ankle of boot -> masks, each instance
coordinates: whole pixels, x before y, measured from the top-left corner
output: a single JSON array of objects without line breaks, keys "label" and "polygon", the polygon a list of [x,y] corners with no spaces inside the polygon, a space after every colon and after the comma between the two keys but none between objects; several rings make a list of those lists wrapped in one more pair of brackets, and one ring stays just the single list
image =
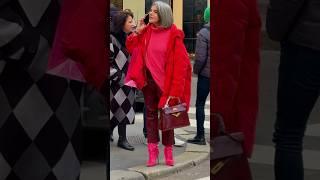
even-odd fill
[{"label": "ankle of boot", "polygon": [[173,152],[173,147],[171,146],[165,146],[164,151],[165,160],[165,164],[169,166],[173,166],[174,165]]},{"label": "ankle of boot", "polygon": [[164,153],[166,161],[167,160],[172,160],[173,158],[173,147],[171,146],[165,146],[164,149]]},{"label": "ankle of boot", "polygon": [[164,151],[172,151],[173,149],[173,145],[168,145],[170,146],[165,146],[164,149]]},{"label": "ankle of boot", "polygon": [[147,143],[148,149],[158,149],[158,143]]},{"label": "ankle of boot", "polygon": [[166,160],[166,165],[170,166],[174,166],[174,160]]},{"label": "ankle of boot", "polygon": [[148,143],[148,145],[154,146],[158,146],[158,143]]}]

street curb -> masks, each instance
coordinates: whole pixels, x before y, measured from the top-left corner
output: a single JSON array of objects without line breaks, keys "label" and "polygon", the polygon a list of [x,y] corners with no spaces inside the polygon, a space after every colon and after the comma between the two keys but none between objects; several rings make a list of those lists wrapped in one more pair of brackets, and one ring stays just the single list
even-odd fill
[{"label": "street curb", "polygon": [[124,170],[112,170],[110,173],[110,177],[112,177],[111,180],[145,180],[145,177],[140,173],[132,171]]},{"label": "street curb", "polygon": [[197,148],[189,148],[189,150],[179,155],[175,158],[176,163],[173,167],[169,167],[160,162],[160,165],[153,167],[147,167],[144,165],[133,167],[128,169],[131,171],[137,172],[142,174],[146,180],[150,180],[155,179],[166,176],[170,174],[178,173],[179,172],[188,168],[194,167],[198,165],[209,157],[209,147],[208,145],[204,146],[200,146],[203,148],[201,149],[207,148],[207,150],[203,151],[198,151],[199,147],[198,149],[196,146],[192,145],[193,146]]},{"label": "street curb", "polygon": [[175,165],[171,167],[167,166],[162,162],[158,165],[154,167],[147,167],[143,165],[132,167],[127,170],[113,170],[110,174],[112,178],[111,180],[150,180],[159,178],[172,174],[180,172],[185,169],[194,167],[198,165],[209,157],[209,152],[210,148],[208,144],[206,146],[202,146],[190,144],[188,144],[192,147],[188,148],[186,146],[186,151],[175,158],[176,163],[175,164]]}]

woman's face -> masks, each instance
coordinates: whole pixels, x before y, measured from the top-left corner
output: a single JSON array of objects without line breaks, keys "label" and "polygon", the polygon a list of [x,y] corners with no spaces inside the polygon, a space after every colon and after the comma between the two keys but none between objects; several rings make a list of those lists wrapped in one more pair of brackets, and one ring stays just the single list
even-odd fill
[{"label": "woman's face", "polygon": [[135,23],[132,17],[130,16],[128,16],[124,25],[123,30],[125,33],[129,33],[133,31],[135,26]]},{"label": "woman's face", "polygon": [[151,7],[151,9],[149,13],[149,23],[151,23],[155,25],[160,25],[160,19],[158,13],[157,7],[154,5]]}]

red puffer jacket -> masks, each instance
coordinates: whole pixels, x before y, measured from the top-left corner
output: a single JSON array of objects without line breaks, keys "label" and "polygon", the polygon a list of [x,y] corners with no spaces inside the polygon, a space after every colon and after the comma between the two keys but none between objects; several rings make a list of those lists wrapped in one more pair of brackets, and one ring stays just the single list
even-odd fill
[{"label": "red puffer jacket", "polygon": [[[160,99],[158,106],[159,108],[163,108],[169,96],[179,97],[182,101],[187,103],[188,108],[190,104],[191,86],[191,64],[185,47],[183,41],[184,37],[184,33],[180,30],[173,24],[170,28],[170,36],[168,44],[168,60],[165,66],[165,74],[164,91]],[[147,26],[141,34],[137,36],[133,34],[128,37],[127,40],[126,46],[128,50],[132,55],[125,81],[126,82],[133,80],[137,85],[137,89],[142,89],[145,85],[145,81],[144,62],[143,58],[146,51],[146,45],[149,40],[151,31],[150,26]]]},{"label": "red puffer jacket", "polygon": [[[245,136],[244,148],[248,157],[251,157],[253,146],[255,139],[255,129],[258,111],[258,89],[260,52],[260,33],[261,21],[257,6],[257,0],[214,0],[213,13],[213,41],[213,61],[212,65],[213,71],[211,84],[213,91],[212,108],[213,112],[221,114],[224,118],[227,132],[231,132],[242,131]],[[212,133],[217,128],[215,123],[211,123]]]}]

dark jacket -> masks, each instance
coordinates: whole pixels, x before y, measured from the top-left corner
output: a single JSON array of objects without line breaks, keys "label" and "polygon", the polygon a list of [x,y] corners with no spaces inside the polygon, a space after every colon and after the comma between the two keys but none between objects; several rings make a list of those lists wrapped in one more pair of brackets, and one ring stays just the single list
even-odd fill
[{"label": "dark jacket", "polygon": [[296,44],[308,47],[314,49],[320,50],[320,0],[270,0],[267,15],[267,31],[271,39],[278,41],[289,41]]},{"label": "dark jacket", "polygon": [[197,36],[197,39],[195,53],[195,63],[193,69],[193,70],[195,74],[199,74],[206,77],[210,78],[210,25],[208,24],[206,24],[199,32]]}]

